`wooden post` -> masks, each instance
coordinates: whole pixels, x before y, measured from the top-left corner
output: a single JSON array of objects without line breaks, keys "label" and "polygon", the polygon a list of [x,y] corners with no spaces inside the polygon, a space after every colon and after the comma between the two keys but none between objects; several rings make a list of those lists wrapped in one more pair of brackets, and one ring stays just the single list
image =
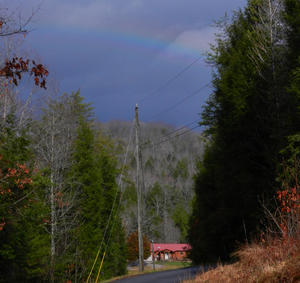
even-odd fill
[{"label": "wooden post", "polygon": [[155,261],[154,246],[154,242],[152,239],[152,256],[153,266],[153,270],[155,270]]},{"label": "wooden post", "polygon": [[144,259],[143,240],[141,222],[141,194],[140,173],[140,165],[141,167],[140,160],[140,155],[139,138],[139,134],[140,128],[138,116],[138,105],[136,105],[135,110],[135,118],[136,138],[136,153],[137,173],[136,180],[137,200],[137,207],[138,205],[137,212],[138,232],[139,255],[139,270],[140,272],[144,271]]}]

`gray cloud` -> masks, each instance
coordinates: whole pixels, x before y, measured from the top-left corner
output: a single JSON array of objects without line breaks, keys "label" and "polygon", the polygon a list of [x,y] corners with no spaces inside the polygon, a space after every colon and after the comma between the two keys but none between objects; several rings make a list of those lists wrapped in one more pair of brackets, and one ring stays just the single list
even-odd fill
[{"label": "gray cloud", "polygon": [[[70,92],[81,87],[83,95],[90,101],[94,102],[97,115],[101,120],[120,119],[131,119],[134,105],[141,97],[160,86],[207,50],[214,37],[215,30],[212,26],[213,21],[221,17],[225,13],[244,5],[247,0],[212,0],[208,1],[192,0],[44,0],[40,10],[33,25],[38,30],[31,33],[27,39],[27,44],[33,46],[61,82],[62,91]],[[206,83],[210,80],[210,70],[203,61],[197,63],[191,69],[154,97],[142,103],[142,109],[141,118],[147,121],[155,114],[169,107]],[[158,117],[157,119],[176,124],[181,124],[195,119],[210,91],[206,89],[198,95],[191,98],[184,104],[172,111]],[[27,7],[33,7],[39,4],[39,0],[26,0]]]},{"label": "gray cloud", "polygon": [[44,24],[51,25],[64,28],[69,27],[81,29],[92,29],[119,30],[126,32],[140,33],[169,39],[175,37],[180,33],[186,30],[200,29],[210,24],[221,16],[226,12],[230,12],[232,8],[236,8],[244,4],[246,0],[233,0],[229,1],[217,0],[204,1],[194,0],[105,0],[75,0],[71,1],[67,0],[45,0],[42,8],[43,16],[42,20]]}]

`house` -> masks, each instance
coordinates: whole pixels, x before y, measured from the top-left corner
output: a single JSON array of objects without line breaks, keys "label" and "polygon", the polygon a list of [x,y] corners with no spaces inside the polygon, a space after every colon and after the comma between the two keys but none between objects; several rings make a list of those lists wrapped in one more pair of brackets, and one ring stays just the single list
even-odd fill
[{"label": "house", "polygon": [[[188,258],[188,254],[192,247],[188,244],[167,243],[153,243],[153,247],[155,260],[170,261],[182,261],[187,259]],[[152,259],[152,243],[150,246],[151,256],[151,261]]]}]

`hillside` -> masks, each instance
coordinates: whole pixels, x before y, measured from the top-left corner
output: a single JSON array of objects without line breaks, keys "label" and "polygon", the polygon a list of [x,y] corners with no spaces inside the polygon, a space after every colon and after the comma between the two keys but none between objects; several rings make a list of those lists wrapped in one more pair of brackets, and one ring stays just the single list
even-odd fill
[{"label": "hillside", "polygon": [[[144,180],[143,199],[143,229],[149,239],[162,242],[175,242],[186,241],[188,218],[191,211],[191,204],[194,193],[192,188],[196,162],[202,154],[204,149],[200,134],[195,132],[189,132],[180,136],[176,136],[188,129],[183,129],[171,135],[175,128],[169,125],[158,123],[141,123],[141,134],[142,156]],[[137,229],[136,214],[136,194],[135,190],[136,166],[136,162],[134,152],[135,148],[133,135],[129,148],[127,166],[128,180],[124,194],[123,201],[124,208],[123,217],[123,221],[126,228],[127,235]],[[122,148],[119,156],[120,164],[122,164],[130,134],[132,131],[132,122],[114,121],[100,124],[103,133],[113,139],[118,146]]]}]

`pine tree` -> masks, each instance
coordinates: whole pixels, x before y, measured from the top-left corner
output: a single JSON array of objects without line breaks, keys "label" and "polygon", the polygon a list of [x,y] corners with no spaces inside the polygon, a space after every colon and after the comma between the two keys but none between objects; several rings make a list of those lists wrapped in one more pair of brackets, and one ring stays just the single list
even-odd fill
[{"label": "pine tree", "polygon": [[288,58],[289,74],[288,83],[289,81],[288,90],[288,96],[290,97],[291,103],[287,109],[286,109],[290,116],[294,126],[294,135],[299,135],[300,128],[300,1],[296,0],[285,0],[285,5],[284,16],[286,24],[286,28],[288,48]]},{"label": "pine tree", "polygon": [[[101,251],[101,256],[106,249],[106,255],[101,274],[106,278],[116,275],[124,274],[126,271],[126,256],[124,234],[122,228],[121,222],[116,210],[119,197],[115,179],[117,174],[116,163],[108,144],[100,138],[96,138],[94,133],[89,124],[85,121],[81,120],[78,130],[78,136],[75,143],[75,150],[73,156],[73,165],[70,173],[72,184],[78,184],[79,188],[78,208],[80,212],[79,215],[78,226],[74,232],[74,236],[77,240],[76,255],[76,261],[74,275],[77,274],[77,279],[86,279],[93,264],[98,249],[102,242]],[[91,278],[96,276],[101,257],[99,258]],[[106,231],[107,222],[110,216],[111,212],[111,222]],[[116,204],[112,210],[114,202]]]},{"label": "pine tree", "polygon": [[45,221],[48,211],[43,201],[42,190],[42,185],[45,180],[44,178],[33,173],[32,163],[29,162],[33,156],[29,148],[30,141],[24,130],[20,132],[16,132],[15,121],[15,115],[12,113],[8,115],[6,122],[2,120],[0,142],[0,197],[1,201],[0,210],[1,223],[0,236],[0,282],[32,282],[32,280],[42,280],[47,273],[48,266],[47,261],[49,253],[48,236],[44,229]]},{"label": "pine tree", "polygon": [[193,247],[192,255],[194,262],[213,261],[220,259],[228,259],[239,243],[252,239],[258,230],[263,213],[259,203],[259,199],[268,199],[273,195],[276,185],[277,166],[280,162],[280,150],[287,144],[287,138],[294,130],[294,125],[291,121],[291,115],[286,114],[286,107],[292,105],[290,97],[286,95],[286,48],[280,28],[282,25],[280,1],[249,1],[245,11],[237,11],[231,23],[223,23],[225,35],[218,38],[218,44],[210,58],[216,69],[213,82],[214,91],[203,112],[203,124],[207,126],[207,133],[211,139],[203,159],[198,165],[198,172],[195,179],[195,187],[196,197],[194,203],[193,214],[190,221],[189,239]]}]

